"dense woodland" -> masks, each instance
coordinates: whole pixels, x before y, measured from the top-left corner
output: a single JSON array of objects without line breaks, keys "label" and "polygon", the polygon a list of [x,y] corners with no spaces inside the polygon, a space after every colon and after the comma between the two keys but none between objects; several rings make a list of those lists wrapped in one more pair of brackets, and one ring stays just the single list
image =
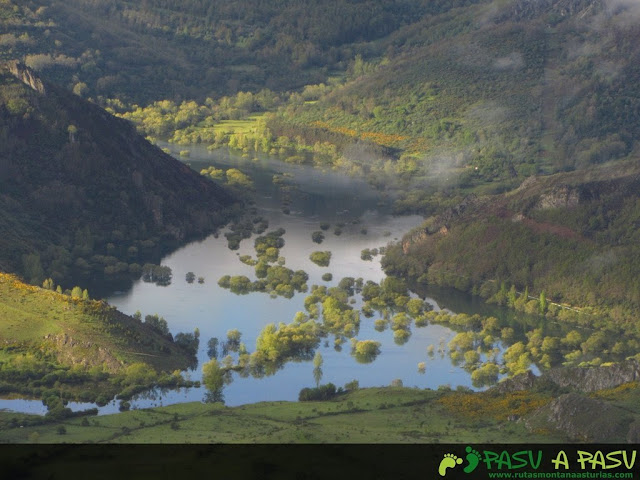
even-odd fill
[{"label": "dense woodland", "polygon": [[[164,253],[193,238],[213,232],[241,209],[236,200],[252,189],[252,179],[237,169],[207,168],[198,174],[152,145],[161,139],[180,146],[185,160],[192,144],[231,149],[249,159],[264,155],[366,178],[399,212],[424,214],[425,223],[384,249],[383,267],[390,276],[378,286],[346,279],[336,288],[312,286],[303,311],[291,322],[265,326],[252,353],[236,338],[233,356],[213,356],[203,372],[215,391],[232,371],[259,376],[272,373],[292,359],[310,360],[321,339],[333,334],[336,349],[351,340],[351,353],[359,362],[371,361],[380,349],[375,340],[356,340],[361,315],[383,314],[375,328],[393,330],[395,343],[407,342],[411,324],[442,323],[460,331],[448,346],[454,361],[468,366],[479,386],[503,373],[520,374],[533,362],[541,366],[596,365],[638,354],[640,301],[640,170],[638,166],[640,123],[640,12],[635,4],[605,0],[492,1],[256,0],[235,1],[0,0],[0,271],[17,273],[27,282],[41,286],[60,303],[71,302],[82,317],[91,306],[103,324],[116,318],[83,293],[112,289],[140,276],[163,285],[171,280],[171,271],[156,264]],[[226,237],[232,250],[255,232],[257,260],[245,255],[239,260],[254,267],[257,278],[224,275],[217,284],[238,294],[258,292],[287,297],[308,291],[306,272],[288,269],[279,255],[284,231],[265,232],[267,225],[257,218],[250,225],[232,224]],[[491,318],[440,315],[409,299],[408,287],[418,290],[425,286],[453,287],[543,319],[559,320],[563,327],[555,333],[540,327],[518,337],[510,326],[496,324]],[[42,394],[56,382],[104,381],[106,373],[95,365],[80,373],[18,340],[11,344],[27,360],[0,362],[0,374],[12,381],[27,380],[25,392]],[[178,378],[128,362],[109,372],[111,384],[129,395],[145,385],[178,382]],[[147,347],[192,353],[198,332],[169,339],[166,322],[157,316],[116,319],[135,332],[151,329],[167,338]],[[301,394],[302,401],[336,395],[335,387],[318,386]],[[507,348],[500,368],[493,357],[481,364],[500,340]],[[330,266],[330,251],[315,251],[310,260],[322,267]],[[360,312],[346,302],[357,290],[365,305]],[[30,367],[50,379],[43,383],[25,373]],[[310,240],[322,244],[324,226]],[[362,260],[372,260],[373,251],[362,251]],[[30,289],[15,279],[15,289]]]},{"label": "dense woodland", "polygon": [[145,263],[159,261],[161,255],[185,240],[206,234],[222,225],[234,198],[228,193],[141,139],[128,123],[112,117],[101,109],[52,84],[40,83],[41,91],[36,91],[21,82],[6,70],[1,72],[0,97],[0,179],[2,212],[1,221],[3,234],[0,238],[0,265],[7,271],[18,272],[29,282],[39,285],[48,277],[66,289],[78,284],[92,290],[101,283],[141,276]]},{"label": "dense woodland", "polygon": [[[141,131],[152,138],[168,138],[177,144],[204,143],[214,148],[228,146],[239,151],[276,154],[288,161],[341,169],[364,176],[384,190],[400,183],[414,187],[399,204],[399,210],[425,211],[425,197],[444,186],[493,193],[516,187],[528,176],[585,168],[630,155],[640,126],[637,84],[638,28],[623,21],[626,11],[609,11],[602,2],[571,2],[582,15],[567,15],[559,4],[523,17],[516,7],[496,13],[482,3],[422,17],[373,42],[361,43],[319,82],[296,89],[265,83],[256,89],[244,82],[234,94],[207,91],[205,99],[170,99],[142,104],[104,98],[104,105],[136,123]],[[226,121],[246,119],[244,126]]]},{"label": "dense woodland", "polygon": [[23,2],[3,2],[1,7],[6,26],[2,42],[11,48],[4,55],[28,55],[27,64],[46,71],[60,82],[88,92],[91,96],[100,95],[140,101],[183,98],[201,98],[210,93],[223,94],[265,88],[287,90],[326,80],[328,71],[343,69],[356,51],[431,12],[437,12],[470,2],[460,0],[455,2],[405,1],[384,2],[366,1],[268,1],[252,0],[238,2],[212,1],[151,1],[141,2],[77,0],[68,1],[39,0]]},{"label": "dense woodland", "polygon": [[[484,296],[503,304],[507,303],[506,290],[512,288],[523,296],[519,306],[521,310],[526,310],[526,304],[543,293],[555,302],[576,307],[572,309],[552,309],[550,316],[587,324],[638,333],[637,315],[640,310],[640,285],[638,281],[638,229],[640,216],[639,173],[636,162],[623,162],[606,165],[595,170],[571,172],[550,177],[532,178],[515,191],[489,200],[471,196],[439,215],[429,217],[424,224],[406,236],[402,243],[388,249],[383,264],[389,273],[407,275],[421,282],[452,287]],[[512,294],[510,305],[516,306],[516,296]]]},{"label": "dense woodland", "polygon": [[[629,155],[640,128],[640,109],[637,77],[639,28],[624,19],[637,13],[601,0],[552,1],[538,8],[527,8],[518,1],[498,8],[491,2],[366,2],[260,2],[143,2],[139,5],[119,1],[97,2],[79,0],[64,2],[38,1],[0,4],[4,18],[0,40],[4,59],[19,59],[38,72],[82,96],[129,113],[146,135],[261,151],[280,151],[285,158],[344,168],[354,173],[368,175],[381,186],[398,178],[420,188],[430,187],[435,179],[468,187],[499,184],[494,190],[516,186],[529,175],[581,168]],[[227,139],[216,126],[223,120],[244,118],[266,110],[274,113],[264,118],[253,135]]]}]

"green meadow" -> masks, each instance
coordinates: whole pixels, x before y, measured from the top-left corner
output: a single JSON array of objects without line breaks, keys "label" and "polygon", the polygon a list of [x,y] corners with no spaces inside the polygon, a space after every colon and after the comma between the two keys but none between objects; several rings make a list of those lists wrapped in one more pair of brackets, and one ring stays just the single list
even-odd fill
[{"label": "green meadow", "polygon": [[[527,413],[550,400],[551,396],[534,394],[524,398],[520,395],[507,395],[498,400],[493,395],[413,389],[398,387],[388,387],[356,390],[339,395],[332,400],[319,402],[267,402],[231,407],[220,404],[189,403],[102,416],[77,417],[58,422],[49,422],[40,417],[0,412],[0,442],[20,443],[262,443],[393,443],[524,442],[557,442],[564,439],[564,435],[548,433],[538,434],[529,432],[523,422],[510,421],[504,417],[505,410],[494,406],[507,401],[522,404],[522,412]],[[478,415],[455,406],[469,395],[475,396]]]}]

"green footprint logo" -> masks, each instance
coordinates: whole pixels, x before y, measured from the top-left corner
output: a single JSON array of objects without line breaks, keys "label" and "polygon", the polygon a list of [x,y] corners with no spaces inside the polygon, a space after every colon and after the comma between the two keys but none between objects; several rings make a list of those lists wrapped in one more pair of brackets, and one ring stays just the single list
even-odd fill
[{"label": "green footprint logo", "polygon": [[462,458],[460,458],[455,455],[450,453],[445,453],[444,457],[440,463],[438,471],[441,476],[444,477],[448,469],[455,467],[463,462]]},{"label": "green footprint logo", "polygon": [[472,446],[467,446],[466,449],[467,454],[465,458],[469,464],[462,470],[468,474],[474,471],[480,463],[481,457],[479,452],[471,447]]}]

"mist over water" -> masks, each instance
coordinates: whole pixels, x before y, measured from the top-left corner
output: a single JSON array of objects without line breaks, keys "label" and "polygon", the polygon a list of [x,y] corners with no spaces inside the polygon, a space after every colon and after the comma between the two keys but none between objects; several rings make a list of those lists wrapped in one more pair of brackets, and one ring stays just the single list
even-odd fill
[{"label": "mist over water", "polygon": [[[360,251],[386,245],[421,223],[420,216],[392,216],[389,203],[380,202],[380,195],[362,180],[333,172],[322,172],[307,166],[291,165],[269,158],[252,160],[218,152],[212,153],[203,148],[192,147],[189,164],[197,171],[212,165],[218,168],[236,168],[251,176],[255,185],[253,196],[258,215],[270,221],[268,231],[284,227],[285,246],[280,251],[289,269],[306,271],[309,275],[308,286],[317,285],[336,286],[343,277],[352,277],[379,282],[384,278],[379,255],[371,261],[360,260]],[[200,380],[202,364],[207,361],[207,341],[214,336],[224,342],[228,330],[238,329],[249,352],[254,350],[257,337],[266,324],[291,323],[297,311],[304,311],[304,299],[309,293],[298,293],[291,299],[256,292],[239,296],[217,285],[219,278],[225,275],[245,275],[255,280],[254,268],[239,261],[239,255],[256,255],[253,246],[256,235],[242,241],[238,250],[229,250],[223,229],[219,234],[184,246],[163,259],[162,264],[171,267],[174,279],[168,287],[137,281],[129,291],[115,294],[106,300],[124,313],[158,314],[166,319],[172,333],[200,331],[200,343],[197,368],[185,374],[193,380]],[[379,341],[382,345],[380,355],[370,364],[359,363],[351,356],[348,341],[339,352],[334,348],[333,335],[322,340],[318,349],[324,358],[322,384],[332,382],[338,387],[357,378],[361,387],[385,386],[400,378],[405,386],[436,389],[439,385],[471,386],[470,374],[463,369],[453,366],[447,355],[428,356],[427,346],[447,344],[456,333],[443,326],[411,327],[412,336],[404,346],[394,343],[393,330],[375,331],[373,322],[381,316],[367,318],[362,315],[358,339]],[[288,363],[273,375],[262,378],[243,378],[234,373],[233,382],[224,388],[224,400],[229,406],[271,400],[297,400],[300,389],[315,386],[312,360]],[[149,392],[131,400],[132,409],[203,400],[208,390],[202,388]],[[44,414],[47,409],[38,401],[0,401],[0,408]],[[311,262],[308,255],[317,250],[332,251],[330,267],[322,268]],[[321,245],[312,242],[311,233],[320,230],[321,221],[331,224]],[[287,173],[290,189],[286,194],[273,182],[273,175]],[[184,278],[188,271],[205,278],[204,283],[187,283]],[[117,413],[118,405],[115,401],[99,409],[100,414]],[[290,199],[290,214],[283,213],[283,194]],[[324,273],[332,273],[334,279],[327,283],[321,278]],[[73,409],[90,408],[94,405],[72,404]],[[417,366],[426,361],[426,373],[420,373]],[[337,225],[342,225],[340,236],[333,233]],[[474,309],[467,298],[469,311]],[[354,308],[362,306],[359,299]],[[441,308],[432,300],[435,309]]]},{"label": "mist over water", "polygon": [[[385,277],[377,256],[373,261],[360,260],[361,249],[382,247],[421,223],[420,216],[393,217],[390,213],[390,205],[380,202],[380,195],[361,180],[333,172],[324,172],[305,166],[291,165],[271,159],[250,160],[219,152],[212,154],[204,149],[192,148],[189,162],[196,171],[213,164],[218,168],[237,168],[252,177],[255,185],[255,205],[259,215],[269,220],[269,230],[285,228],[285,244],[280,253],[286,260],[286,266],[294,270],[302,269],[309,274],[309,287],[314,284],[333,286],[346,276],[379,282]],[[224,275],[245,275],[255,280],[254,269],[238,261],[238,255],[255,255],[253,248],[254,237],[242,241],[238,251],[229,250],[223,233],[188,245],[165,258],[162,263],[173,269],[173,282],[168,288],[138,281],[128,293],[110,297],[108,302],[130,315],[139,309],[143,315],[157,313],[167,320],[172,332],[200,330],[199,368],[189,374],[192,379],[199,379],[201,365],[208,360],[206,343],[212,336],[224,341],[227,331],[236,328],[242,332],[242,339],[249,351],[253,351],[258,333],[269,323],[291,323],[296,312],[304,310],[305,293],[298,293],[291,299],[270,297],[264,293],[237,295],[218,286],[216,281]],[[346,343],[340,352],[334,349],[332,335],[321,342],[319,349],[324,359],[322,383],[333,382],[337,387],[357,378],[363,387],[389,385],[393,379],[401,379],[404,385],[435,388],[440,385],[471,385],[469,374],[461,369],[452,367],[449,358],[428,358],[427,347],[452,338],[455,333],[445,327],[435,325],[421,328],[412,327],[412,336],[405,345],[395,345],[391,329],[380,333],[372,327],[377,316],[369,319],[362,316],[358,339],[372,339],[382,343],[382,352],[372,364],[360,364],[350,354],[350,346]],[[300,388],[315,386],[312,361],[288,363],[274,375],[259,379],[234,377],[234,381],[223,390],[227,405],[270,400],[296,400]],[[206,390],[202,388],[164,395],[161,400],[131,402],[134,406],[190,400],[201,400]],[[290,215],[282,213],[282,193],[272,181],[273,174],[287,173],[294,188],[290,194]],[[330,267],[322,268],[309,261],[309,255],[316,250],[332,251]],[[332,225],[325,233],[325,240],[319,245],[311,241],[311,232],[319,230],[321,221]],[[205,278],[205,284],[187,284],[184,276],[190,271]],[[427,362],[427,373],[418,373],[418,362]],[[328,271],[334,279],[327,283],[320,278]],[[343,224],[340,236],[333,233],[337,224]]]}]

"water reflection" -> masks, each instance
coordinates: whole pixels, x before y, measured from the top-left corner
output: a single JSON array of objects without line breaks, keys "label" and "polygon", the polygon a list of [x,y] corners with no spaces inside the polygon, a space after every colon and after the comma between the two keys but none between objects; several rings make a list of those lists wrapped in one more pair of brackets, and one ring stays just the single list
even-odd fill
[{"label": "water reflection", "polygon": [[[279,253],[290,269],[308,272],[308,285],[336,286],[347,277],[380,283],[384,277],[378,257],[371,254],[420,223],[419,216],[393,217],[387,202],[380,202],[380,196],[362,181],[338,174],[262,158],[253,161],[218,152],[213,156],[205,149],[192,148],[190,163],[196,171],[209,166],[236,168],[251,176],[255,189],[255,214],[268,224],[269,232],[283,227],[285,242]],[[447,344],[456,333],[447,326],[425,323],[419,328],[391,328],[393,311],[382,309],[353,322],[352,331],[336,335],[333,342],[325,341],[280,362],[262,362],[233,370],[220,387],[182,389],[169,391],[157,389],[137,395],[130,402],[133,409],[190,401],[225,401],[229,405],[275,400],[296,400],[301,388],[324,381],[340,386],[357,379],[361,387],[388,385],[399,377],[405,386],[436,388],[443,384],[472,386],[471,374],[463,368],[453,368],[445,353]],[[234,363],[239,358],[222,339],[234,328],[242,333],[242,341],[251,350],[265,325],[291,322],[298,311],[305,311],[305,293],[295,292],[287,298],[256,293],[237,295],[217,284],[223,275],[242,275],[255,280],[254,266],[238,260],[244,256],[254,256],[255,233],[238,241],[237,250],[230,250],[225,235],[214,235],[181,248],[162,260],[162,264],[172,269],[172,284],[162,287],[138,280],[128,292],[112,295],[107,301],[125,313],[159,314],[167,320],[172,334],[199,329],[202,340],[197,356],[200,367],[189,373],[193,380],[200,380],[202,365],[213,359],[234,353]],[[453,311],[484,312],[488,307],[469,296],[452,294],[436,292],[443,306]],[[322,250],[331,252],[330,267],[321,267],[310,261],[310,254],[319,249],[312,234],[323,231]],[[357,352],[342,344],[352,336],[378,344],[378,350]],[[309,376],[310,363],[316,352],[321,352],[324,364]],[[100,414],[118,412],[117,401],[99,409]],[[9,405],[0,400],[0,406],[13,409],[34,408],[27,403]],[[285,183],[274,181],[274,175],[284,175]],[[364,306],[360,297],[353,308],[359,310]],[[432,301],[434,311],[440,311],[439,302]],[[430,292],[415,289],[422,298]],[[283,206],[289,206],[289,214],[283,213]],[[425,362],[429,368],[415,368]],[[201,276],[206,282],[192,281]],[[355,282],[350,293],[357,293]],[[493,315],[505,315],[502,309]],[[282,188],[295,183],[295,188]]]}]

